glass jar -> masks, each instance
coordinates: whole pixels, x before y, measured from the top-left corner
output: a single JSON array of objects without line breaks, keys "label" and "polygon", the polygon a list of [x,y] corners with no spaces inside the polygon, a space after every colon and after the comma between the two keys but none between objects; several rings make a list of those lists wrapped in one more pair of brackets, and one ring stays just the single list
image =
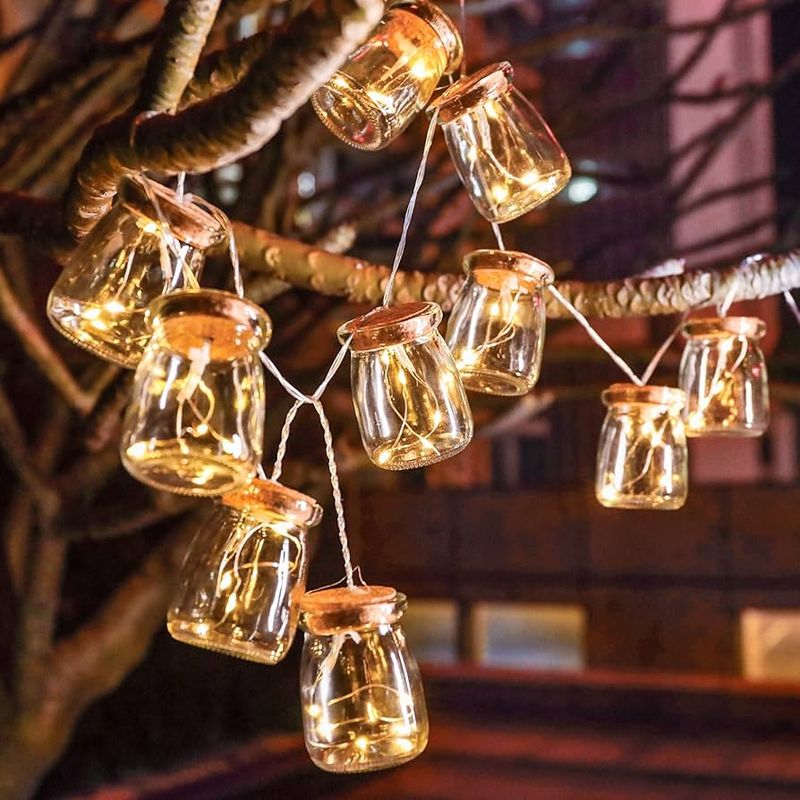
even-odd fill
[{"label": "glass jar", "polygon": [[464,449],[472,438],[473,424],[471,412],[461,380],[451,353],[437,329],[442,317],[442,310],[436,303],[412,302],[377,309],[342,326],[337,334],[344,344],[350,337],[352,395],[362,440],[370,459],[378,466],[390,470],[411,469],[434,463],[454,455]]},{"label": "glass jar", "polygon": [[305,591],[308,560],[306,537],[308,528],[319,523],[323,512],[313,498],[269,480],[255,480],[246,487],[223,495],[220,504],[199,531],[187,553],[179,579],[179,589],[168,612],[167,625],[170,634],[179,641],[261,663],[274,664],[282,659],[293,642],[300,612],[299,602]]},{"label": "glass jar", "polygon": [[[58,331],[75,343],[102,358],[127,368],[135,368],[142,356],[149,337],[145,314],[149,302],[161,294],[184,288],[197,288],[207,249],[222,242],[227,234],[222,217],[208,211],[190,200],[182,202],[173,191],[143,177],[129,177],[122,182],[117,203],[80,243],[51,290],[47,305],[47,315]],[[154,196],[164,220],[168,223],[169,233],[165,237],[165,227],[151,200]]]},{"label": "glass jar", "polygon": [[265,406],[264,380],[259,354],[271,336],[271,323],[266,313],[254,303],[222,290],[180,291],[157,298],[148,307],[147,318],[152,335],[135,375],[130,402],[124,419],[121,452],[123,465],[137,479],[156,488],[187,495],[218,496],[252,480],[261,461]]},{"label": "glass jar", "polygon": [[312,105],[319,118],[334,135],[354,147],[369,150],[377,150],[385,147],[405,130],[416,115],[425,107],[442,76],[450,74],[459,66],[462,56],[462,44],[456,27],[444,13],[427,0],[401,0],[388,4],[383,19],[369,39],[358,48],[339,71],[312,96]]},{"label": "glass jar", "polygon": [[453,308],[447,327],[446,341],[454,357],[464,385],[469,390],[494,395],[521,395],[532,389],[539,377],[545,328],[544,289],[554,278],[552,269],[540,260],[521,252],[485,249],[472,252],[464,259],[464,270],[467,277]]},{"label": "glass jar", "polygon": [[429,107],[438,109],[438,116],[455,168],[479,212],[490,222],[503,223],[521,216],[560,192],[571,178],[571,168],[565,153],[536,109],[512,86],[513,72],[510,63],[502,62],[487,67],[458,81],[441,94]]},{"label": "glass jar", "polygon": [[685,393],[677,388],[661,386],[637,386],[633,384],[614,384],[603,392],[602,398],[608,410],[601,432],[597,458],[596,489],[597,498],[602,505],[615,508],[671,510],[680,508],[685,503],[688,487],[688,454],[684,427],[680,414],[685,402]]},{"label": "glass jar", "polygon": [[683,325],[683,333],[687,341],[681,360],[679,385],[687,394],[687,403],[683,413],[688,436],[761,436],[767,428],[769,420],[769,399],[766,363],[759,344],[766,331],[766,325],[761,319],[750,317],[727,317],[690,320]]},{"label": "glass jar", "polygon": [[301,667],[301,700],[306,747],[313,762],[322,769],[333,772],[364,772],[396,766],[414,758],[425,749],[428,738],[428,720],[419,669],[407,646],[399,620],[406,609],[406,597],[388,586],[359,586],[352,588],[337,588],[306,594],[301,603],[301,627],[306,632]]}]

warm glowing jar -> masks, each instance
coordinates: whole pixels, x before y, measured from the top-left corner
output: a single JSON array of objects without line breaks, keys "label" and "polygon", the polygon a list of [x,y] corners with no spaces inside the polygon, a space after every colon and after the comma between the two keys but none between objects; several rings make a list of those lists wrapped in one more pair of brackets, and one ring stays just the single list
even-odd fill
[{"label": "warm glowing jar", "polygon": [[680,414],[686,397],[680,389],[662,386],[638,386],[631,384],[615,384],[603,392],[602,398],[608,410],[601,432],[597,459],[596,492],[599,502],[606,507],[637,509],[678,509],[686,500],[688,485],[686,435]]},{"label": "warm glowing jar", "polygon": [[220,495],[250,481],[261,461],[265,405],[264,378],[258,354],[271,335],[271,323],[265,312],[256,304],[224,291],[202,290],[178,292],[155,299],[148,308],[148,322],[152,335],[135,375],[131,399],[126,413],[121,448],[122,462],[134,477],[157,488],[188,495],[209,496]]},{"label": "warm glowing jar", "polygon": [[525,253],[487,249],[472,252],[463,260],[467,278],[455,304],[448,323],[446,339],[460,372],[463,384],[469,390],[494,395],[520,395],[532,389],[539,377],[545,329],[544,290],[553,280],[553,271],[547,264]]},{"label": "warm glowing jar", "polygon": [[[196,288],[207,249],[223,241],[226,232],[222,218],[189,201],[181,202],[173,191],[143,177],[131,177],[123,181],[117,203],[81,242],[51,290],[47,308],[48,316],[57,329],[75,343],[100,357],[125,367],[134,368],[142,356],[150,334],[144,316],[149,302],[164,293],[183,288]],[[165,236],[164,218],[170,234]],[[158,207],[158,212],[151,201],[154,196]]]},{"label": "warm glowing jar", "polygon": [[760,436],[768,428],[769,414],[769,401],[766,363],[759,344],[766,331],[765,323],[756,317],[726,317],[691,320],[684,323],[683,332],[687,340],[680,366],[680,386],[687,394],[687,403],[683,413],[688,436]]},{"label": "warm glowing jar", "polygon": [[306,537],[308,528],[320,522],[322,510],[312,498],[272,481],[255,480],[248,486],[223,495],[220,504],[197,534],[186,556],[179,579],[179,588],[167,615],[167,627],[172,636],[179,641],[257,662],[273,664],[282,659],[293,642],[300,611],[299,603],[305,591],[308,560]]},{"label": "warm glowing jar", "polygon": [[321,121],[338,137],[352,146],[369,150],[376,150],[385,147],[402,132],[429,101],[442,76],[452,73],[461,63],[462,45],[457,29],[449,18],[433,4],[422,0],[400,0],[388,4],[384,17],[370,38],[353,53],[343,67],[312,96],[312,104]]},{"label": "warm glowing jar", "polygon": [[538,112],[512,85],[513,71],[510,64],[503,62],[489,66],[470,76],[463,78],[450,87],[431,104],[431,108],[438,108],[438,116],[455,168],[479,212],[490,222],[502,223],[519,217],[557,194],[569,181],[571,169],[565,153]]},{"label": "warm glowing jar", "polygon": [[461,379],[451,353],[437,329],[442,317],[441,307],[434,303],[412,302],[381,308],[348,322],[339,329],[339,338],[343,343],[350,338],[352,394],[363,443],[370,458],[378,467],[394,470],[417,468],[440,461],[461,451],[471,440],[473,429],[472,415]]},{"label": "warm glowing jar", "polygon": [[361,586],[353,588],[337,588],[306,594],[301,603],[302,612],[300,624],[306,633],[301,668],[301,698],[306,747],[314,763],[322,769],[333,772],[364,772],[396,766],[414,758],[424,750],[428,739],[428,721],[419,669],[409,650],[399,621],[406,608],[406,597],[392,588],[379,586]]}]

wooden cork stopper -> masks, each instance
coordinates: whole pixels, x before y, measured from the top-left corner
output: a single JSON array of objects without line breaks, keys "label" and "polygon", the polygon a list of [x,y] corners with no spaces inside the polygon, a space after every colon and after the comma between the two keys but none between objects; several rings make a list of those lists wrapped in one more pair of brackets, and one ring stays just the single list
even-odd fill
[{"label": "wooden cork stopper", "polygon": [[303,626],[311,633],[323,635],[392,623],[399,618],[405,607],[405,596],[389,586],[359,586],[355,587],[338,587],[305,594],[299,603],[303,616]]}]

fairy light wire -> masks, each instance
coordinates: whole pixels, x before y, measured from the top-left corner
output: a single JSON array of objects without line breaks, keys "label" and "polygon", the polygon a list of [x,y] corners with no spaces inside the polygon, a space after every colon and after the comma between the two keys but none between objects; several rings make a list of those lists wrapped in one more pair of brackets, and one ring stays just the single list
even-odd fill
[{"label": "fairy light wire", "polygon": [[427,163],[435,132],[438,115],[438,108],[434,108],[427,132],[421,159],[408,205],[405,212],[401,234],[397,247],[391,271],[384,292],[382,306],[388,306],[391,302],[394,283],[405,249],[411,222],[420,190],[424,179]]}]

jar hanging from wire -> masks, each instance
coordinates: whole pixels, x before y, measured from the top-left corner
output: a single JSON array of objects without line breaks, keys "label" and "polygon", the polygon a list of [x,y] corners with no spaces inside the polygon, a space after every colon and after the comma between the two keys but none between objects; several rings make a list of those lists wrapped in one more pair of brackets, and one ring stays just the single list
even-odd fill
[{"label": "jar hanging from wire", "polygon": [[324,770],[334,772],[365,772],[396,766],[414,758],[425,749],[428,738],[428,720],[419,669],[407,646],[400,621],[406,607],[406,597],[392,588],[381,586],[360,586],[352,588],[337,588],[306,594],[301,603],[301,626],[305,632],[301,671],[301,700],[306,747],[314,763]]},{"label": "jar hanging from wire", "polygon": [[300,611],[299,603],[305,591],[308,562],[307,533],[309,528],[319,523],[322,513],[320,506],[310,497],[273,481],[256,479],[245,487],[223,495],[219,505],[198,532],[186,556],[179,579],[179,588],[168,612],[167,627],[174,638],[185,643],[266,664],[275,664],[284,657],[293,642]]},{"label": "jar hanging from wire", "polygon": [[457,69],[462,59],[462,43],[457,29],[451,20],[436,6],[426,0],[397,0],[388,4],[382,20],[371,36],[350,56],[348,60],[312,97],[312,106],[324,125],[340,139],[357,148],[375,150],[385,147],[403,132],[428,102],[441,78]]},{"label": "jar hanging from wire", "polygon": [[271,323],[266,313],[252,302],[221,290],[181,291],[155,299],[146,312],[152,336],[135,374],[131,399],[124,419],[121,453],[124,466],[137,479],[156,488],[187,495],[210,496],[223,494],[253,479],[261,459],[265,408],[264,380],[259,355],[271,336]]},{"label": "jar hanging from wire", "polygon": [[441,307],[434,303],[412,302],[377,309],[342,326],[337,333],[343,344],[350,339],[352,396],[363,443],[370,458],[377,466],[392,470],[417,468],[443,460],[461,451],[471,440],[473,429],[471,410],[453,357],[437,329],[442,317]]},{"label": "jar hanging from wire", "polygon": [[637,509],[678,509],[685,503],[688,487],[688,455],[684,425],[681,418],[681,410],[685,403],[685,393],[676,388],[661,386],[639,386],[632,384],[615,384],[603,392],[602,399],[608,409],[600,436],[597,459],[596,492],[599,502],[606,507]]},{"label": "jar hanging from wire", "polygon": [[726,317],[689,320],[683,325],[683,333],[687,340],[681,360],[679,386],[686,392],[687,400],[683,413],[688,436],[760,436],[767,430],[769,419],[769,395],[766,362],[759,343],[766,331],[765,323],[761,319],[750,317]]},{"label": "jar hanging from wire", "polygon": [[212,208],[208,210],[190,199],[182,200],[170,189],[143,177],[136,176],[123,179],[116,205],[83,239],[55,283],[48,298],[47,313],[57,330],[75,343],[102,358],[127,368],[135,368],[142,356],[150,334],[144,316],[149,302],[162,294],[185,288],[197,288],[207,250],[223,241],[226,234],[224,218]]},{"label": "jar hanging from wire", "polygon": [[446,339],[458,367],[464,386],[469,390],[494,395],[517,395],[526,393],[536,384],[540,371],[545,329],[544,289],[552,282],[554,276],[551,268],[540,260],[521,252],[488,249],[471,252],[464,260],[464,268],[467,278],[454,305],[448,324]]},{"label": "jar hanging from wire", "polygon": [[521,216],[560,192],[571,178],[571,167],[563,150],[540,114],[512,85],[513,71],[509,62],[501,62],[487,67],[456,82],[431,103],[430,109],[438,108],[438,121],[442,128],[456,170],[479,212],[490,222],[503,223]]}]

